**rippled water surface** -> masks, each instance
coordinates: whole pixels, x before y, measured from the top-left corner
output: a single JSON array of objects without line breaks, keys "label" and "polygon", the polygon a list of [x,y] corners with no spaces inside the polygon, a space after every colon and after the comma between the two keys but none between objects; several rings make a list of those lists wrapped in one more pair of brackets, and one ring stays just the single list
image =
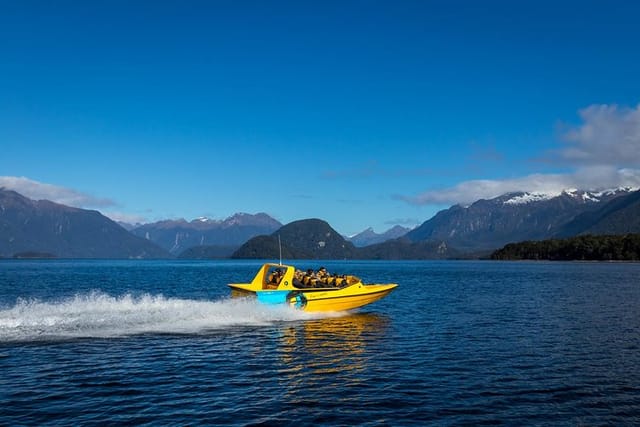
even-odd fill
[{"label": "rippled water surface", "polygon": [[[640,417],[640,264],[451,262],[324,262],[330,271],[356,274],[366,282],[396,282],[401,285],[388,297],[353,313],[316,315],[262,306],[247,300],[230,300],[226,283],[250,280],[261,264],[256,262],[86,261],[1,261],[0,269],[0,425],[100,425],[109,424],[252,425],[411,425],[505,424],[510,425],[639,425]],[[319,263],[301,262],[299,267],[319,267]]]}]

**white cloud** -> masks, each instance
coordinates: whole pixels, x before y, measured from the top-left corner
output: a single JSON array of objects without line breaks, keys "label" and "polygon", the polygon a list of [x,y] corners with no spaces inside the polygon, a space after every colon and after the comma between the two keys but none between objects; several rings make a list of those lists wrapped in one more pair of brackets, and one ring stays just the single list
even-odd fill
[{"label": "white cloud", "polygon": [[600,190],[623,187],[640,188],[640,169],[617,169],[603,166],[582,168],[571,174],[534,174],[518,178],[502,180],[476,180],[466,181],[450,188],[426,191],[416,196],[398,196],[397,198],[416,205],[439,204],[449,205],[454,204],[469,204],[480,199],[491,199],[510,192],[532,192],[548,194],[560,194],[562,190],[574,188],[596,190]]},{"label": "white cloud", "polygon": [[549,175],[535,174],[526,177],[506,180],[474,180],[462,182],[453,187],[449,188],[426,191],[414,197],[398,197],[414,205],[439,204],[468,204],[480,199],[488,199],[493,198],[505,193],[520,191],[537,191],[554,192],[560,189],[570,186],[565,176],[561,175]]},{"label": "white cloud", "polygon": [[583,121],[581,125],[566,132],[563,137],[567,146],[559,152],[561,159],[577,165],[606,165],[620,167],[638,167],[640,163],[640,105],[634,109],[630,108],[621,108],[616,105],[592,105],[580,111],[579,114]]},{"label": "white cloud", "polygon": [[502,180],[479,179],[462,182],[453,187],[441,189],[429,190],[415,196],[396,196],[396,198],[416,205],[439,204],[445,205],[456,204],[468,204],[480,199],[490,199],[509,192],[535,192],[549,194],[559,194],[562,190],[573,188],[588,190],[599,190],[623,187],[640,188],[640,115],[640,105],[634,109],[621,107],[614,105],[592,105],[578,112],[583,123],[568,130],[562,135],[563,145],[561,149],[551,153],[553,162],[574,167],[573,171],[560,174],[531,174],[526,176]]},{"label": "white cloud", "polygon": [[24,177],[0,176],[0,188],[4,188],[13,190],[29,198],[36,200],[40,200],[44,199],[65,205],[84,208],[93,207],[102,207],[115,206],[114,202],[108,199],[102,199],[71,189],[50,184],[43,183],[29,179]]}]

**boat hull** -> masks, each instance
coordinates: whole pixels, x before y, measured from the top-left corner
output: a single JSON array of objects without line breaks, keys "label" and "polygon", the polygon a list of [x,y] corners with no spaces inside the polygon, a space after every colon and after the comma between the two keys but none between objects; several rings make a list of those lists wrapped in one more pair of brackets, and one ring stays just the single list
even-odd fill
[{"label": "boat hull", "polygon": [[333,291],[334,290],[315,292],[301,292],[306,299],[306,304],[301,308],[305,311],[315,312],[338,311],[345,311],[355,309],[372,303],[388,295],[397,285],[393,284],[386,285],[355,285],[341,290]]},{"label": "boat hull", "polygon": [[398,285],[392,284],[366,285],[362,284],[340,289],[321,289],[288,291],[285,295],[280,291],[254,291],[247,289],[232,287],[232,297],[257,297],[259,302],[271,305],[281,303],[287,304],[304,311],[313,312],[344,311],[352,310],[372,303],[388,295]]},{"label": "boat hull", "polygon": [[[327,286],[319,288],[300,288],[292,286],[295,267],[276,264],[264,264],[250,283],[233,283],[228,285],[232,291],[232,297],[257,297],[258,301],[265,304],[285,304],[301,310],[312,312],[346,311],[358,308],[372,303],[384,297],[397,287],[397,284],[365,284],[354,276],[346,276],[339,287],[333,286]],[[279,283],[273,285],[267,280],[268,272],[275,268],[285,271]]]}]

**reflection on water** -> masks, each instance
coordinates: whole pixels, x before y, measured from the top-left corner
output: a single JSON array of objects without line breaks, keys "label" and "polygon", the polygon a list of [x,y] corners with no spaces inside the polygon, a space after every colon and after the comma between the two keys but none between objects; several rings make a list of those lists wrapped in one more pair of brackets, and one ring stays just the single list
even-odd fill
[{"label": "reflection on water", "polygon": [[310,386],[338,386],[352,385],[361,381],[360,373],[366,368],[371,353],[367,351],[367,347],[378,339],[384,337],[386,328],[389,322],[387,317],[379,314],[365,313],[357,313],[344,316],[307,321],[282,329],[280,352],[282,367],[279,373],[288,390],[293,393],[298,389],[306,389]]}]

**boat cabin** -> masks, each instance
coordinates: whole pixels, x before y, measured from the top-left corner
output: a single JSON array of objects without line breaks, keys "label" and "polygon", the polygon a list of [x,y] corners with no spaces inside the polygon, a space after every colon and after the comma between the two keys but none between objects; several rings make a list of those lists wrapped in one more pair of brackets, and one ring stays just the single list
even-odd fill
[{"label": "boat cabin", "polygon": [[284,290],[289,289],[294,289],[292,285],[295,271],[295,267],[285,265],[268,263],[263,265],[261,269],[257,273],[251,283],[251,288],[255,289],[270,290],[280,289]]}]

